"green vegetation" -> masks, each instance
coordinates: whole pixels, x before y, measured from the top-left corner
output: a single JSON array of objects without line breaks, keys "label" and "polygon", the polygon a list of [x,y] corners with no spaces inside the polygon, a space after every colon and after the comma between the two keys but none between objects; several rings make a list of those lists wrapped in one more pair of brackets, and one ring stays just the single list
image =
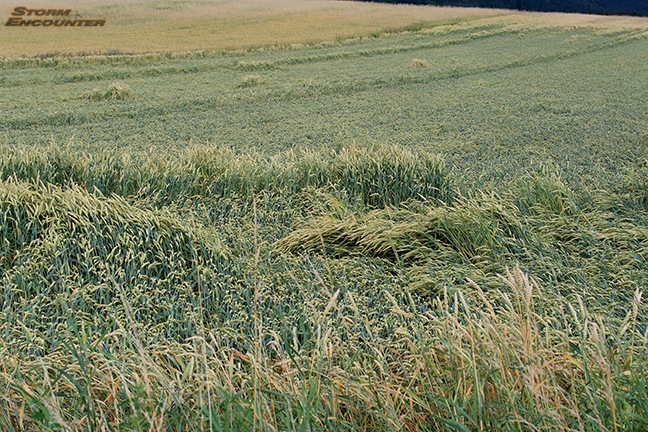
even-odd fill
[{"label": "green vegetation", "polygon": [[642,28],[587,29],[476,23],[418,27],[332,42],[244,51],[8,59],[0,63],[0,131],[0,430],[640,430],[648,428],[648,309],[643,298],[648,279],[648,147],[646,33]]},{"label": "green vegetation", "polygon": [[132,97],[132,90],[128,86],[115,82],[108,87],[107,91],[103,92],[95,88],[91,91],[84,93],[83,96],[90,100],[100,101],[101,100],[119,100],[128,99]]}]

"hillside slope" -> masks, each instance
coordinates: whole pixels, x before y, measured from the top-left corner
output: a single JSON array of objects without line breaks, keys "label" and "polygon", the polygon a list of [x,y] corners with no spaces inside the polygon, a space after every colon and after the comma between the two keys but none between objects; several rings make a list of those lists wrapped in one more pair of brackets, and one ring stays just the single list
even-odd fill
[{"label": "hillside slope", "polygon": [[641,0],[617,0],[613,1],[591,0],[559,0],[550,2],[539,0],[404,0],[365,0],[370,2],[391,3],[422,4],[426,5],[472,7],[489,8],[511,9],[546,12],[561,12],[614,15],[635,15],[648,16],[648,2]]}]

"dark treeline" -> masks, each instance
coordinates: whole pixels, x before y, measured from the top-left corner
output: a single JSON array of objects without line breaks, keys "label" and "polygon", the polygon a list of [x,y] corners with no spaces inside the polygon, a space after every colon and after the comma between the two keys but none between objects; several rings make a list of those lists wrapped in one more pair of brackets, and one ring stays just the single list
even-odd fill
[{"label": "dark treeline", "polygon": [[512,9],[548,12],[569,12],[614,15],[633,15],[648,16],[648,0],[615,0],[611,1],[597,0],[554,0],[550,1],[540,0],[363,0],[376,2],[391,3],[424,4],[433,5],[493,8]]}]

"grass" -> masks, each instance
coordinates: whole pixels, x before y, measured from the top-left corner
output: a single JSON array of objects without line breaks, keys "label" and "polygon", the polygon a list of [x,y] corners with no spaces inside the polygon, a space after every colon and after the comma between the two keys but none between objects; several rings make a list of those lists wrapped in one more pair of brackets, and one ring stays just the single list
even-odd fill
[{"label": "grass", "polygon": [[261,77],[257,75],[246,75],[242,80],[240,84],[239,85],[240,88],[244,88],[257,86],[263,83],[263,81]]},{"label": "grass", "polygon": [[421,59],[413,59],[410,65],[413,68],[427,68],[432,66],[432,65],[429,61]]},{"label": "grass", "polygon": [[[0,430],[565,430],[630,431],[648,428],[648,326],[644,292],[648,279],[648,182],[646,101],[645,19],[598,21],[597,17],[516,14],[442,25],[422,24],[332,41],[226,52],[196,51],[4,59],[0,66],[1,134],[0,163]],[[258,13],[290,18],[287,8],[335,14],[347,7],[350,18],[366,5],[256,2]],[[171,24],[180,5],[168,2],[127,5],[125,10]],[[193,2],[189,10],[242,14],[245,6]],[[124,9],[97,2],[89,5],[117,18]],[[112,48],[136,52],[140,48],[127,44]],[[392,7],[404,16],[415,9]]]},{"label": "grass", "polygon": [[[376,4],[356,2],[291,0],[242,0],[235,2],[220,0],[193,0],[180,3],[163,0],[135,3],[124,0],[89,0],[77,5],[54,5],[49,1],[39,0],[30,3],[29,8],[72,8],[79,17],[107,19],[105,27],[84,29],[70,28],[49,29],[37,28],[12,28],[0,27],[0,58],[7,58],[79,54],[83,55],[158,52],[181,52],[195,50],[218,52],[255,48],[298,45],[376,35],[392,31],[412,30],[467,21],[478,21],[486,23],[503,22],[532,26],[619,28],[645,28],[645,19],[630,17],[599,17],[592,15],[525,13],[504,10]],[[15,6],[9,3],[0,5],[0,16],[5,22]]]},{"label": "grass", "polygon": [[122,84],[118,82],[114,82],[108,87],[107,91],[103,92],[98,89],[94,88],[90,92],[85,92],[82,96],[90,100],[98,101],[105,100],[120,100],[129,99],[133,97],[133,93],[131,89],[126,85]]},{"label": "grass", "polygon": [[[62,53],[101,53],[119,51],[143,53],[152,51],[177,52],[192,50],[220,51],[329,41],[381,33],[386,30],[447,23],[500,15],[501,11],[466,8],[443,8],[382,5],[332,1],[278,0],[245,0],[236,2],[196,0],[185,2],[156,1],[135,3],[123,0],[91,0],[75,6],[63,5],[58,7],[72,8],[81,18],[106,18],[106,26],[98,29],[82,29],[83,37],[79,37],[79,29],[58,29],[54,32],[39,28],[2,28],[0,35],[0,58]],[[7,4],[0,7],[0,15],[5,21],[15,6]],[[53,3],[40,0],[29,4],[30,8],[51,8]]]}]

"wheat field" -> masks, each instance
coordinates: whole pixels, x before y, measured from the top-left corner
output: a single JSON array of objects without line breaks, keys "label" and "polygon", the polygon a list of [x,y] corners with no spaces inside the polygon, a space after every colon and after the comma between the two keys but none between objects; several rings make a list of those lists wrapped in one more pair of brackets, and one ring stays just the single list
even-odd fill
[{"label": "wheat field", "polygon": [[309,1],[132,2],[97,0],[49,4],[107,17],[113,27],[56,33],[55,39],[44,29],[0,29],[0,296],[0,431],[303,431],[317,430],[442,431],[638,431],[648,429],[648,309],[644,298],[648,279],[648,96],[648,19]]},{"label": "wheat field", "polygon": [[[576,14],[546,14],[487,9],[398,5],[322,0],[245,0],[237,1],[211,0],[174,2],[166,0],[135,2],[115,0],[61,1],[38,1],[29,3],[30,8],[60,8],[71,9],[81,17],[107,19],[106,27],[83,29],[83,36],[79,38],[79,30],[66,28],[17,28],[0,27],[0,58],[60,54],[121,52],[130,53],[159,52],[180,52],[194,50],[222,51],[329,41],[362,36],[409,27],[436,25],[477,20],[486,23],[504,21],[529,25],[573,27],[578,26],[606,28],[646,28],[645,19],[630,17],[600,17]],[[4,1],[0,7],[0,16],[5,22],[15,5]]]},{"label": "wheat field", "polygon": [[[81,16],[89,18],[106,18],[106,27],[84,29],[80,38],[78,29],[60,28],[16,28],[0,27],[0,57],[32,56],[50,53],[85,53],[116,51],[140,53],[145,52],[177,52],[193,50],[206,50],[217,51],[320,42],[366,35],[390,28],[399,28],[415,25],[469,20],[498,15],[501,11],[460,8],[441,8],[385,5],[332,1],[290,0],[193,1],[175,2],[166,0],[145,2],[94,0],[80,2],[40,1],[29,3],[30,8],[71,8]],[[3,2],[0,12],[0,17],[6,21],[15,5]]]}]

